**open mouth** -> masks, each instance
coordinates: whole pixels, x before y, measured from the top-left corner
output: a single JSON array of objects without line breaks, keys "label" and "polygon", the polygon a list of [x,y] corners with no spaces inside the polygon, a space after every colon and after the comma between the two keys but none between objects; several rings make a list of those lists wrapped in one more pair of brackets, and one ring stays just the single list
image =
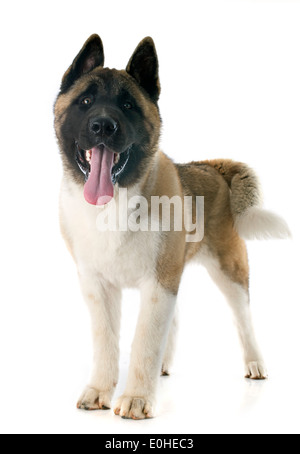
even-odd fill
[{"label": "open mouth", "polygon": [[[116,153],[109,151],[109,152],[114,154],[113,166],[111,173],[112,183],[115,185],[118,181],[119,177],[121,176],[125,169],[129,160],[131,148],[131,145],[125,152],[121,153]],[[85,176],[85,180],[87,181],[89,177],[91,170],[91,165],[93,149],[88,150],[84,150],[80,148],[78,143],[76,141],[76,161],[81,171]],[[97,148],[105,150],[104,145],[101,145]]]},{"label": "open mouth", "polygon": [[85,176],[85,182],[84,195],[87,201],[94,205],[105,205],[113,198],[114,192],[114,186],[124,172],[130,157],[131,145],[127,150],[122,153],[115,153],[102,144],[94,147],[88,150],[84,150],[80,148],[78,143],[76,141],[76,161],[80,169]]}]

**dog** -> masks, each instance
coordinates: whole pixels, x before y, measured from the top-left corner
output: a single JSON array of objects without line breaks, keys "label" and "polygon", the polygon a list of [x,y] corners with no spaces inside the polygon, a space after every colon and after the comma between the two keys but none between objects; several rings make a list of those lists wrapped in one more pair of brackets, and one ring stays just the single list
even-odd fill
[{"label": "dog", "polygon": [[[257,176],[246,164],[225,160],[194,162],[187,164],[176,164],[160,150],[161,119],[158,104],[160,93],[159,67],[156,49],[152,38],[146,37],[136,48],[125,70],[105,69],[103,45],[99,35],[91,35],[64,75],[54,109],[56,133],[64,170],[60,200],[60,218],[61,230],[68,248],[76,263],[82,292],[91,314],[94,350],[94,366],[90,382],[79,399],[77,408],[88,410],[110,409],[118,379],[121,290],[126,287],[141,289],[141,308],[133,344],[127,384],[124,393],[115,403],[114,412],[122,417],[139,420],[154,417],[155,399],[160,374],[168,375],[174,352],[177,325],[176,298],[185,265],[193,261],[203,264],[228,301],[234,315],[244,353],[246,377],[254,380],[267,378],[266,366],[254,335],[249,306],[249,269],[245,239],[285,238],[291,235],[286,222],[277,215],[263,209],[260,186]],[[150,203],[153,198],[183,201],[190,199],[189,211],[193,222],[197,223],[196,214],[198,196],[204,198],[203,237],[195,241],[187,241],[187,228],[176,228],[175,207],[170,203],[171,220],[169,229],[162,229],[163,210],[159,209],[154,229],[98,229],[98,216],[109,216],[113,207],[119,215],[134,213],[133,204],[126,205],[123,193],[126,189],[127,200],[134,200],[137,209],[143,200]],[[148,208],[143,213],[148,220],[152,211]]]}]

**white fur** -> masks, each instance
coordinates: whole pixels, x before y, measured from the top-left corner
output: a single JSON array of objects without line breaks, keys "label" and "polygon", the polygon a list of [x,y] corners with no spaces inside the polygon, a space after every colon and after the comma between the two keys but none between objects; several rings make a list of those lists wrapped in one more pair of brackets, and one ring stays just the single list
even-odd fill
[{"label": "white fur", "polygon": [[169,375],[171,367],[173,362],[176,346],[178,327],[178,320],[179,316],[178,312],[178,306],[176,306],[175,311],[175,312],[169,333],[166,347],[163,361],[162,370],[162,374],[165,375]]},{"label": "white fur", "polygon": [[244,354],[245,368],[245,376],[254,379],[262,379],[267,377],[267,373],[263,358],[257,343],[253,327],[249,301],[249,294],[243,287],[229,279],[221,269],[217,260],[206,251],[203,251],[200,257],[200,261],[207,269],[210,275],[214,281],[226,298],[233,313],[235,323],[237,327]]},{"label": "white fur", "polygon": [[[141,290],[142,303],[132,350],[129,372],[125,392],[118,400],[115,407],[115,413],[127,418],[140,419],[153,416],[157,384],[162,367],[164,372],[168,372],[174,349],[177,320],[175,315],[176,297],[161,286],[156,277],[156,265],[163,238],[160,232],[102,231],[97,230],[97,218],[99,213],[104,211],[108,213],[112,209],[110,204],[103,208],[93,207],[85,202],[81,188],[65,179],[61,192],[61,218],[64,234],[69,243],[76,262],[83,295],[89,308],[91,316],[94,348],[94,366],[90,381],[79,400],[78,407],[91,410],[111,406],[111,401],[118,379],[121,289],[125,287],[135,287]],[[246,370],[246,375],[252,378],[265,378],[266,373],[262,358],[256,343],[251,320],[248,294],[242,287],[232,282],[221,270],[217,260],[207,253],[201,252],[200,259],[227,298],[234,314],[244,351]],[[248,230],[257,234],[263,231],[272,232],[271,227],[278,233],[285,229],[274,228],[277,217],[271,217],[261,210],[253,209],[236,223],[239,230],[246,230],[245,219],[248,219]],[[139,187],[134,187],[128,194],[129,198],[140,194]],[[118,193],[116,189],[115,200],[118,206]],[[267,222],[263,223],[261,219],[268,219],[269,227]]]},{"label": "white fur", "polygon": [[[79,188],[74,183],[64,183],[61,192],[61,214],[64,233],[71,243],[83,294],[91,314],[94,348],[94,366],[90,382],[78,401],[78,407],[91,410],[111,406],[111,400],[118,378],[120,314],[121,289],[125,287],[140,287],[142,299],[141,310],[132,349],[132,355],[127,384],[124,395],[118,400],[115,411],[122,416],[137,419],[153,416],[156,390],[165,352],[170,327],[173,319],[176,297],[164,289],[157,281],[155,273],[157,258],[162,238],[160,232],[99,232],[96,227],[99,210],[110,210],[109,204],[104,208],[97,208],[87,204]],[[134,188],[131,192],[138,193],[138,188]]]},{"label": "white fur", "polygon": [[[161,236],[159,232],[133,232],[110,231],[102,232],[97,229],[97,217],[102,210],[110,211],[110,204],[102,208],[89,205],[84,199],[81,188],[74,184],[66,184],[62,186],[61,197],[61,212],[62,222],[67,235],[70,239],[73,246],[73,252],[78,267],[79,273],[84,274],[94,272],[101,276],[102,280],[107,281],[114,286],[122,288],[127,287],[139,287],[141,282],[146,278],[153,275],[156,265],[156,261],[160,246]],[[128,194],[128,198],[137,193],[139,189],[135,187]],[[118,195],[116,194],[116,203],[118,203]]]},{"label": "white fur", "polygon": [[141,419],[154,416],[155,398],[159,375],[168,338],[168,334],[173,317],[176,303],[176,297],[167,291],[158,283],[153,279],[144,283],[141,288],[142,300],[141,308],[137,327],[133,344],[128,378],[126,388],[124,394],[118,400],[115,407],[115,413],[126,418]]},{"label": "white fur", "polygon": [[235,223],[235,227],[241,238],[246,240],[261,239],[283,239],[291,237],[291,233],[287,224],[286,221],[276,214],[270,211],[265,210],[258,207],[252,207],[237,217]]},{"label": "white fur", "polygon": [[121,290],[115,287],[100,277],[98,273],[94,270],[85,269],[85,271],[79,271],[79,277],[83,295],[90,311],[94,351],[94,364],[92,374],[89,385],[87,386],[77,404],[78,408],[89,409],[101,408],[105,407],[110,408],[110,404],[112,396],[118,381],[119,369],[119,339],[121,311],[120,305],[121,301]]}]

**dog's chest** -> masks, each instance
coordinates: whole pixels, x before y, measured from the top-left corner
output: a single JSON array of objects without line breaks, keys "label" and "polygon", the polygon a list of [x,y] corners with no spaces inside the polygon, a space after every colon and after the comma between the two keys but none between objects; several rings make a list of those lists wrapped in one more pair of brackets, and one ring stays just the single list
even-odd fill
[{"label": "dog's chest", "polygon": [[[71,248],[80,273],[94,273],[98,274],[111,283],[123,287],[138,287],[144,279],[151,276],[155,271],[159,245],[159,236],[150,232],[112,231],[108,228],[105,232],[100,226],[99,219],[103,219],[103,210],[88,205],[83,199],[80,193],[67,191],[62,187],[61,196],[61,216],[62,228]],[[108,220],[108,208],[104,217]]]}]

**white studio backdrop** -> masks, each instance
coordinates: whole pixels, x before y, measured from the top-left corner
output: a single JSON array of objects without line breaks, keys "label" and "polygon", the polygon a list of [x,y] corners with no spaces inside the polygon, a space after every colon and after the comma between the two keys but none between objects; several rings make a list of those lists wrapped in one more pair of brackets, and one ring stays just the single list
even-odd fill
[{"label": "white studio backdrop", "polygon": [[[154,0],[150,2],[134,1],[19,1],[1,3],[1,171],[1,229],[0,382],[2,394],[0,414],[0,433],[15,433],[299,433],[299,317],[299,243],[300,95],[300,2],[296,1]],[[185,273],[179,297],[181,324],[174,374],[161,380],[157,419],[141,422],[125,421],[108,412],[84,413],[76,410],[76,401],[89,377],[92,356],[88,313],[80,294],[75,268],[60,236],[58,224],[58,197],[61,174],[61,166],[54,135],[52,109],[62,75],[91,33],[97,33],[103,38],[107,66],[123,69],[139,41],[150,34],[155,41],[159,57],[162,91],[160,106],[164,124],[161,148],[177,162],[223,157],[246,162],[259,173],[264,189],[266,207],[284,215],[294,235],[293,241],[249,243],[252,307],[257,334],[269,367],[270,379],[266,382],[250,382],[243,379],[243,364],[236,333],[226,303],[203,269],[191,266]],[[127,289],[124,294],[121,352],[121,374],[116,396],[123,391],[139,303],[139,293]]]}]

